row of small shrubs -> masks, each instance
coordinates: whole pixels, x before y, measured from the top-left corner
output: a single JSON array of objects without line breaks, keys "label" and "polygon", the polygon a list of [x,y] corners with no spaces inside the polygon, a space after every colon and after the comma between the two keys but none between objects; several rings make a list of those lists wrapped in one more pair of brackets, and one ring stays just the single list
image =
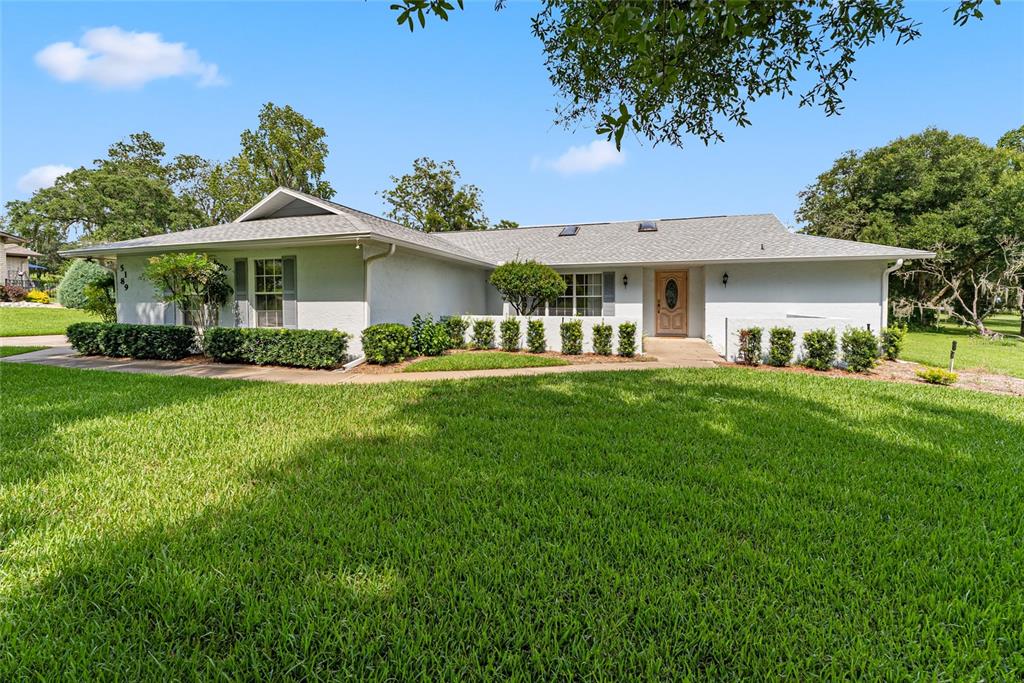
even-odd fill
[{"label": "row of small shrubs", "polygon": [[78,352],[85,355],[100,355],[141,359],[177,360],[192,354],[195,346],[195,332],[193,328],[184,326],[119,324],[113,323],[80,322],[69,325],[66,332],[70,344]]},{"label": "row of small shrubs", "polygon": [[265,365],[276,365],[317,369],[335,368],[344,363],[347,357],[349,334],[334,330],[248,328],[230,328],[217,327],[206,330],[203,340],[205,353],[220,362]]},{"label": "row of small shrubs", "polygon": [[262,365],[278,365],[319,369],[337,367],[346,361],[349,335],[338,331],[252,328],[209,328],[199,342],[194,328],[186,326],[121,324],[84,322],[68,325],[67,336],[73,348],[84,355],[101,355],[142,359],[177,360],[191,355],[200,348],[218,362],[243,363]]},{"label": "row of small shrubs", "polygon": [[[843,360],[850,371],[864,372],[874,367],[882,356],[890,360],[896,360],[902,350],[907,328],[900,326],[891,326],[883,330],[881,337],[876,337],[869,329],[849,328],[843,334],[840,340]],[[836,363],[837,351],[837,337],[834,329],[811,330],[804,334],[802,340],[804,354],[801,362],[803,366],[822,371],[830,369]],[[795,348],[795,331],[787,327],[773,327],[769,332],[769,342],[767,361],[772,366],[783,367],[791,364]],[[762,329],[758,327],[740,329],[738,358],[741,362],[756,366],[762,362]]]}]

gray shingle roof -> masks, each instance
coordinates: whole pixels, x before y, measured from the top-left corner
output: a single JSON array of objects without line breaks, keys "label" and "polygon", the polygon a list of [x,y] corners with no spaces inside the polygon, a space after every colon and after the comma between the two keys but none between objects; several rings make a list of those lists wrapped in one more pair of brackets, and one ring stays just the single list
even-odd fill
[{"label": "gray shingle roof", "polygon": [[773,214],[750,215],[658,220],[656,232],[637,232],[640,221],[582,224],[575,236],[558,236],[564,225],[529,227],[510,230],[437,234],[440,239],[496,262],[518,259],[534,259],[552,265],[615,264],[671,262],[702,262],[750,260],[912,258],[930,257],[931,253],[893,247],[791,233]]},{"label": "gray shingle roof", "polygon": [[388,242],[441,256],[490,266],[515,259],[533,259],[555,266],[598,264],[631,264],[723,262],[750,260],[812,260],[929,258],[933,253],[790,233],[774,215],[763,214],[658,220],[657,231],[638,233],[638,221],[581,224],[576,236],[559,237],[563,225],[455,233],[424,233],[383,218],[336,203],[287,189],[287,195],[299,197],[334,212],[330,215],[291,216],[276,218],[252,218],[228,224],[85,247],[64,253],[75,256],[106,255],[122,252],[156,252],[161,250],[240,245],[267,240],[311,240],[336,237],[362,237]]}]

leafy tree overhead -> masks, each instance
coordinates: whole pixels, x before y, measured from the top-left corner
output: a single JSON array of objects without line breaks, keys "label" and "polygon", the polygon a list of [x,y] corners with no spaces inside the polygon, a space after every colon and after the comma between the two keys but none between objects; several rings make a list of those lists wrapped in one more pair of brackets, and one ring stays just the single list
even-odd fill
[{"label": "leafy tree overhead", "polygon": [[207,254],[191,253],[171,253],[149,258],[142,276],[153,285],[158,300],[174,304],[187,313],[188,322],[201,331],[217,324],[220,307],[227,303],[233,290],[228,281],[226,266]]},{"label": "leafy tree overhead", "polygon": [[240,174],[250,174],[260,185],[260,196],[264,195],[279,186],[285,187],[328,199],[336,193],[329,183],[322,179],[328,152],[326,131],[289,106],[279,107],[268,101],[263,107],[259,115],[259,125],[255,131],[246,129],[241,135]]},{"label": "leafy tree overhead", "polygon": [[393,188],[377,193],[391,207],[384,213],[387,217],[406,226],[426,232],[443,232],[486,229],[488,222],[482,208],[481,193],[478,187],[470,184],[458,185],[461,175],[452,160],[439,163],[425,156],[414,161],[412,172],[399,177],[392,176]]},{"label": "leafy tree overhead", "polygon": [[490,284],[496,288],[506,302],[510,303],[518,315],[531,315],[546,303],[553,300],[565,292],[566,288],[565,280],[558,272],[546,265],[530,260],[508,262],[497,267],[492,273],[489,279]]},{"label": "leafy tree overhead", "polygon": [[[904,0],[790,0],[786,2],[687,0],[676,2],[653,0],[575,2],[568,0],[545,0],[532,22],[533,33],[542,43],[549,77],[562,99],[556,110],[556,121],[570,127],[586,121],[618,144],[628,129],[651,141],[681,145],[686,133],[705,141],[722,140],[721,119],[742,127],[750,124],[748,105],[764,96],[794,97],[797,80],[806,78],[809,86],[799,94],[800,106],[821,106],[829,116],[842,112],[842,91],[854,75],[853,68],[858,52],[873,43],[890,37],[903,44],[920,36],[920,26],[906,10]],[[428,15],[447,21],[455,6],[447,0],[400,0],[391,6],[400,25],[425,27]],[[950,0],[956,8],[951,19],[957,26],[982,17],[981,0]],[[497,0],[495,9],[501,9],[507,0]]]},{"label": "leafy tree overhead", "polygon": [[848,152],[801,194],[797,218],[805,233],[935,251],[939,257],[904,268],[893,288],[893,298],[922,309],[945,312],[988,335],[983,319],[1005,301],[1024,271],[1024,155],[1014,150],[990,147],[973,138],[931,128],[862,153]]}]

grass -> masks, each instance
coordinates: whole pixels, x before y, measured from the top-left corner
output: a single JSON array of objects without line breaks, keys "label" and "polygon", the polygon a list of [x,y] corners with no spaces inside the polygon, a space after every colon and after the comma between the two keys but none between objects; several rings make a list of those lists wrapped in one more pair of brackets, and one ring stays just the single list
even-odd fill
[{"label": "grass", "polygon": [[1024,670],[1024,438],[1024,400],[952,389],[734,369],[589,373],[365,386],[309,386],[150,376],[13,364],[2,366],[4,390],[19,400],[0,404],[0,679],[43,679],[58,671],[70,679],[356,678],[361,679],[733,679],[1019,680]]},{"label": "grass", "polygon": [[0,358],[2,358],[22,354],[40,350],[47,347],[39,346],[4,346],[0,348]]},{"label": "grass", "polygon": [[405,367],[403,372],[456,371],[557,366],[568,365],[567,361],[559,358],[521,353],[478,351],[480,352],[458,352],[416,361]]},{"label": "grass", "polygon": [[76,322],[91,321],[99,321],[98,317],[84,311],[74,309],[31,307],[18,308],[12,307],[0,307],[0,336],[27,336],[64,334],[68,325]]},{"label": "grass", "polygon": [[[950,323],[941,323],[938,331],[915,331],[908,333],[905,348],[901,357],[906,360],[944,368],[948,367],[950,349],[952,340],[958,341],[955,370],[978,370],[1024,378],[1024,340],[1010,338],[991,340],[983,338],[967,328]],[[993,330],[1008,335],[1017,335],[1019,331],[1019,317],[1012,315],[998,315],[986,321]]]}]

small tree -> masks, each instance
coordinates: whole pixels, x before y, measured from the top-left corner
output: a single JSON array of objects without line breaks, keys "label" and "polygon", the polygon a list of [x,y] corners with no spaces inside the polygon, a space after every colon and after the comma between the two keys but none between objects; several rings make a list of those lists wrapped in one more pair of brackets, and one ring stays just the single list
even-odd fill
[{"label": "small tree", "polygon": [[82,289],[86,300],[85,310],[93,313],[99,316],[103,322],[112,323],[116,322],[115,274],[108,270],[102,278],[88,284]]},{"label": "small tree", "polygon": [[506,301],[512,305],[518,315],[529,316],[542,306],[565,292],[566,284],[562,276],[550,267],[531,260],[527,261],[512,261],[497,267],[490,276],[490,284],[494,286]]},{"label": "small tree", "polygon": [[142,276],[154,285],[158,301],[175,304],[188,313],[188,322],[199,331],[216,325],[220,306],[226,304],[233,291],[228,282],[226,267],[214,258],[206,254],[190,253],[172,253],[150,258]]}]

